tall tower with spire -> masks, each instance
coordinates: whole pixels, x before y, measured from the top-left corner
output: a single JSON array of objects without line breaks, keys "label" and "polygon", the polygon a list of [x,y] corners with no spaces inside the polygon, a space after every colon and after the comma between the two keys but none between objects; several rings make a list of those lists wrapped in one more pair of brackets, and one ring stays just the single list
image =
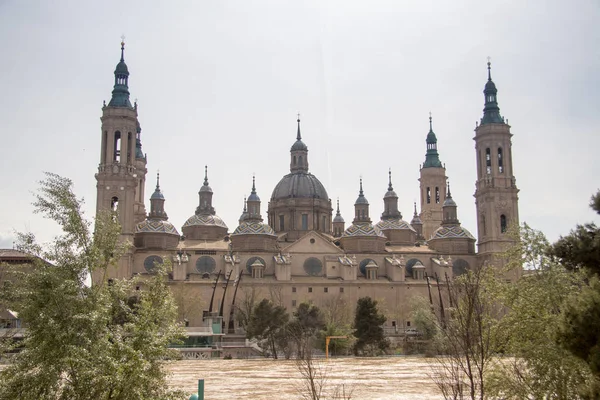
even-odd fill
[{"label": "tall tower with spire", "polygon": [[426,138],[426,142],[427,148],[425,161],[420,169],[420,199],[421,209],[420,218],[422,222],[422,234],[427,241],[441,224],[443,219],[442,207],[446,197],[445,189],[447,177],[445,168],[439,158],[439,154],[437,148],[437,138],[432,128],[432,118],[430,113],[429,120],[429,131]]},{"label": "tall tower with spire", "polygon": [[[129,89],[128,85],[129,71],[124,59],[124,41],[121,41],[121,57],[114,72],[115,77],[111,100],[108,105],[104,104],[102,111],[101,141],[100,162],[96,176],[97,184],[97,213],[107,209],[113,211],[117,214],[122,230],[122,239],[133,243],[135,227],[137,223],[145,220],[144,193],[147,160],[141,149],[141,129],[138,119],[137,104],[132,105],[129,98]],[[115,273],[115,277],[130,277],[132,272],[132,252],[123,257]]]},{"label": "tall tower with spire", "polygon": [[512,155],[512,147],[510,127],[500,114],[497,98],[497,89],[491,77],[491,64],[488,60],[488,78],[484,91],[485,105],[483,111],[483,116],[476,128],[474,137],[476,152],[477,176],[475,196],[476,200],[478,237],[478,252],[484,260],[490,260],[494,254],[502,253],[512,241],[506,234],[509,224],[519,224],[518,209],[518,190],[513,170]]}]

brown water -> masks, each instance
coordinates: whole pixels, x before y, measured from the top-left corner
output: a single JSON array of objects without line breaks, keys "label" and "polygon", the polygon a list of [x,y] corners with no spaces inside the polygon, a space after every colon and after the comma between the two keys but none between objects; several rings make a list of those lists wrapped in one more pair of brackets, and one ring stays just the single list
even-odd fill
[{"label": "brown water", "polygon": [[[299,388],[303,382],[294,361],[264,359],[242,360],[215,360],[177,361],[169,367],[173,374],[170,380],[172,387],[182,389],[189,394],[197,392],[197,379],[205,379],[205,400],[260,399],[278,400],[291,399],[300,399]],[[435,385],[428,376],[430,369],[426,359],[409,357],[397,357],[393,358],[346,358],[317,361],[319,366],[327,373],[326,389],[331,390],[341,384],[353,390],[351,399],[386,399],[429,400],[442,398]]]}]

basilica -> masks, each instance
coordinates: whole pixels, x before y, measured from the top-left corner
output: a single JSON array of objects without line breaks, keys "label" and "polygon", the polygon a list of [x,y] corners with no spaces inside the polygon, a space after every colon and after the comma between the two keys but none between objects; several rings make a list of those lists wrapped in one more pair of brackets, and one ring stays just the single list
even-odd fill
[{"label": "basilica", "polygon": [[[428,296],[428,291],[435,290],[458,274],[487,262],[495,262],[494,256],[502,252],[510,241],[506,235],[507,225],[518,222],[518,191],[513,171],[510,127],[500,114],[496,89],[488,62],[488,78],[485,84],[483,115],[475,130],[475,169],[477,176],[475,193],[477,218],[476,237],[460,223],[458,207],[452,196],[445,169],[437,150],[437,139],[430,122],[425,158],[420,170],[420,205],[415,204],[413,216],[405,219],[398,208],[398,196],[394,190],[391,171],[387,191],[381,193],[384,209],[381,216],[370,215],[370,205],[360,183],[353,216],[344,218],[319,179],[309,172],[309,149],[302,137],[299,117],[295,140],[291,136],[289,166],[280,165],[282,177],[265,202],[266,193],[258,193],[254,180],[243,211],[236,226],[229,226],[216,214],[207,168],[199,191],[198,205],[187,220],[173,224],[167,217],[168,204],[160,188],[160,177],[147,177],[147,159],[143,152],[137,103],[131,104],[128,84],[129,72],[124,59],[124,46],[122,42],[121,57],[114,72],[115,80],[110,102],[102,107],[100,161],[97,174],[97,211],[114,210],[122,227],[122,238],[133,245],[110,274],[109,279],[150,276],[158,264],[168,260],[172,267],[168,277],[172,289],[187,293],[182,302],[202,303],[202,307],[189,309],[183,316],[189,327],[202,326],[205,315],[218,315],[231,325],[236,298],[253,291],[258,297],[269,297],[291,311],[303,301],[321,304],[343,298],[353,305],[360,297],[369,296],[380,301],[390,326],[410,326],[409,297],[417,295]],[[153,191],[149,198],[149,213],[146,207],[146,182],[149,178]]]}]

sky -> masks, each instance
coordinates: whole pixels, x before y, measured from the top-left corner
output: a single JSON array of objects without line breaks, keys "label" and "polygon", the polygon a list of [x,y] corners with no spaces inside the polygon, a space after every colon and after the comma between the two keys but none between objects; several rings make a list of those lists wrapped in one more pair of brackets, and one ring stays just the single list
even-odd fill
[{"label": "sky", "polygon": [[232,231],[236,228],[245,197],[251,190],[253,173],[265,220],[268,200],[275,185],[289,170],[289,148],[295,141],[297,112],[301,115],[302,140],[309,146],[309,170],[321,180],[333,202],[339,197],[341,211],[349,226],[361,176],[373,221],[379,221],[390,167],[404,220],[412,219],[414,201],[419,202],[419,166],[424,162],[430,111],[441,161],[445,164],[462,225],[476,235],[474,127],[482,115],[487,56],[491,57],[493,79],[497,86],[500,111],[512,127],[514,172],[519,190],[519,218],[555,241],[580,223],[600,220],[588,206],[591,195],[600,188],[598,180],[600,57],[600,3],[594,0],[564,1],[397,0],[385,1],[120,1],[0,1],[0,133],[1,137],[0,248],[12,248],[16,231],[31,231],[44,243],[60,233],[55,224],[34,213],[32,198],[45,170],[73,179],[75,193],[84,198],[86,215],[92,220],[95,210],[96,174],[100,157],[102,102],[110,100],[122,34],[126,37],[125,59],[130,71],[129,84],[132,101],[137,99],[144,151],[148,157],[147,200],[153,192],[158,169],[170,221],[178,228],[194,213],[207,164],[214,208]]}]

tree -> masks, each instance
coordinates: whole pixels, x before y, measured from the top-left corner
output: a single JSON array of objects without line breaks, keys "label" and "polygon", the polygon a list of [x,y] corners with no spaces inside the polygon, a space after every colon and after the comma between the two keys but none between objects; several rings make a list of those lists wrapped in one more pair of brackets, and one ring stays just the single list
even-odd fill
[{"label": "tree", "polygon": [[[572,294],[563,307],[561,324],[558,334],[558,340],[564,348],[580,359],[587,363],[595,377],[594,391],[600,396],[600,266],[600,229],[593,222],[582,225],[578,225],[568,236],[560,238],[548,251],[550,256],[572,271],[583,271],[587,277],[587,281],[578,285],[581,289],[576,296]],[[600,215],[600,190],[591,199],[590,207]]]},{"label": "tree", "polygon": [[280,306],[274,306],[272,302],[268,299],[264,299],[255,306],[249,321],[246,332],[248,338],[255,338],[261,342],[261,347],[269,349],[273,357],[277,360],[277,337],[283,334],[289,319],[289,315],[284,307]]},{"label": "tree", "polygon": [[157,266],[157,273],[143,283],[145,290],[135,291],[132,286],[141,284],[133,280],[128,281],[114,280],[112,285],[102,282],[91,287],[84,285],[85,278],[94,271],[104,272],[116,264],[128,244],[119,242],[120,227],[111,214],[102,214],[97,218],[93,234],[81,210],[83,202],[73,194],[71,181],[58,175],[47,173],[36,196],[35,211],[58,223],[64,233],[46,247],[39,245],[32,234],[19,234],[19,249],[33,255],[31,270],[18,276],[9,292],[3,291],[3,299],[18,313],[28,328],[22,351],[13,357],[13,363],[0,372],[0,399],[34,398],[39,399],[167,399],[182,398],[182,394],[168,391],[164,360],[174,354],[166,347],[182,333],[175,322],[176,308],[165,281],[166,266]]},{"label": "tree", "polygon": [[304,302],[303,301],[294,312],[292,321],[289,323],[287,328],[290,336],[296,344],[297,357],[302,358],[311,353],[313,349],[317,335],[325,326],[321,312],[317,306]]},{"label": "tree", "polygon": [[359,299],[357,304],[354,325],[354,335],[357,340],[354,347],[354,351],[356,355],[371,355],[384,352],[389,348],[389,342],[384,336],[383,324],[385,323],[386,317],[380,313],[377,307],[377,302],[368,297],[364,297]]}]

